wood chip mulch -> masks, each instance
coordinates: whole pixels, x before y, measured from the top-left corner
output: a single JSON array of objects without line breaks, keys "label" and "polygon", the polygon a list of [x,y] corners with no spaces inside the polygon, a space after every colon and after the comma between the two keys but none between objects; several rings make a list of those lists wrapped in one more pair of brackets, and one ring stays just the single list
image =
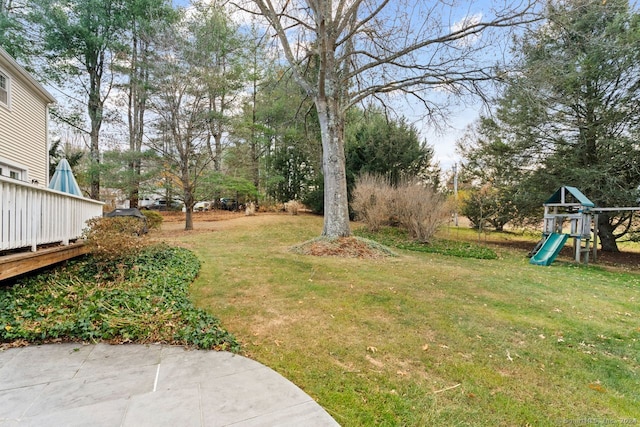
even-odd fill
[{"label": "wood chip mulch", "polygon": [[305,243],[295,248],[297,252],[308,255],[317,256],[334,256],[352,258],[377,259],[389,257],[391,253],[364,240],[353,237],[345,237],[334,239],[316,239]]}]

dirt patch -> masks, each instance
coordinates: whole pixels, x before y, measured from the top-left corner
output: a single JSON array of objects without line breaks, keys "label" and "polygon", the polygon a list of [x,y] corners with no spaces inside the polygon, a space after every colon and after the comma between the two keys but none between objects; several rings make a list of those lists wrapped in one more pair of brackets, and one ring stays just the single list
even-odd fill
[{"label": "dirt patch", "polygon": [[615,266],[620,266],[632,269],[640,269],[640,253],[630,252],[621,252],[617,253],[605,252],[600,251],[598,254],[598,264],[603,264]]}]

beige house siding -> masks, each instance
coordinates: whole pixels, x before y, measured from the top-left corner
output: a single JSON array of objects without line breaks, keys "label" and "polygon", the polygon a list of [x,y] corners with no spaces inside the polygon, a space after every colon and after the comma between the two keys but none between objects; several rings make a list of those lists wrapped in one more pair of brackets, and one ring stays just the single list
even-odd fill
[{"label": "beige house siding", "polygon": [[9,78],[9,106],[0,103],[0,162],[13,166],[26,169],[27,173],[21,179],[29,182],[36,181],[45,187],[48,183],[48,105],[53,102],[53,98],[4,51],[0,48],[0,71]]}]

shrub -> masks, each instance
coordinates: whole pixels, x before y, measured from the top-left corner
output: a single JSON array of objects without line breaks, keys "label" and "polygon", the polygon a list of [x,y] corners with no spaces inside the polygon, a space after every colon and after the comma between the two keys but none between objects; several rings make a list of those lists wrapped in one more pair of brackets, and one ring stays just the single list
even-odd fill
[{"label": "shrub", "polygon": [[394,189],[384,177],[368,174],[364,174],[356,180],[356,184],[352,194],[353,194],[352,208],[356,214],[356,218],[364,222],[370,231],[376,231],[385,225],[389,225],[392,213],[391,205],[393,201],[394,193]]},{"label": "shrub", "polygon": [[291,200],[291,201],[285,203],[284,206],[285,210],[291,215],[298,215],[298,211],[302,208],[302,206],[299,202],[295,200]]},{"label": "shrub", "polygon": [[324,184],[322,175],[320,175],[311,185],[309,190],[302,200],[303,204],[308,208],[315,214],[324,214]]},{"label": "shrub", "polygon": [[408,181],[398,185],[395,190],[394,207],[394,213],[398,220],[401,227],[407,230],[413,239],[420,242],[428,242],[449,215],[450,208],[444,197],[433,189],[425,186],[415,181]]},{"label": "shrub", "polygon": [[89,247],[99,273],[110,279],[123,275],[128,260],[150,244],[145,234],[146,224],[140,218],[132,217],[105,217],[101,218],[94,218],[86,222],[88,226],[83,235]]},{"label": "shrub", "polygon": [[425,186],[417,181],[405,181],[393,186],[381,176],[364,175],[357,180],[353,193],[353,201],[352,206],[358,218],[363,221],[370,231],[376,231],[387,225],[398,225],[409,232],[410,237],[421,242],[428,242],[438,228],[446,219],[449,211],[449,207],[444,197],[431,188]]},{"label": "shrub", "polygon": [[491,227],[497,231],[503,231],[506,224],[518,217],[518,212],[516,204],[513,201],[514,196],[507,191],[486,185],[481,188],[473,189],[467,193],[462,199],[462,203],[460,213],[469,219],[473,227],[481,231]]},{"label": "shrub", "polygon": [[253,202],[255,206],[255,212],[270,212],[274,213],[282,211],[283,207],[282,203],[277,202],[272,199],[265,199],[260,201],[259,205]]},{"label": "shrub", "polygon": [[144,210],[142,212],[146,218],[147,220],[147,225],[149,229],[159,229],[162,223],[164,218],[163,217],[159,212],[150,210]]}]

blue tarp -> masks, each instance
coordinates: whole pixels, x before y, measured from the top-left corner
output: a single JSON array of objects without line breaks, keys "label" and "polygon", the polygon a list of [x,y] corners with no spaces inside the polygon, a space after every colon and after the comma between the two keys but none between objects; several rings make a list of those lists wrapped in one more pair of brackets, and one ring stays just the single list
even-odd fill
[{"label": "blue tarp", "polygon": [[61,159],[50,181],[48,188],[59,191],[79,196],[83,195],[73,175],[70,165],[66,159]]}]

